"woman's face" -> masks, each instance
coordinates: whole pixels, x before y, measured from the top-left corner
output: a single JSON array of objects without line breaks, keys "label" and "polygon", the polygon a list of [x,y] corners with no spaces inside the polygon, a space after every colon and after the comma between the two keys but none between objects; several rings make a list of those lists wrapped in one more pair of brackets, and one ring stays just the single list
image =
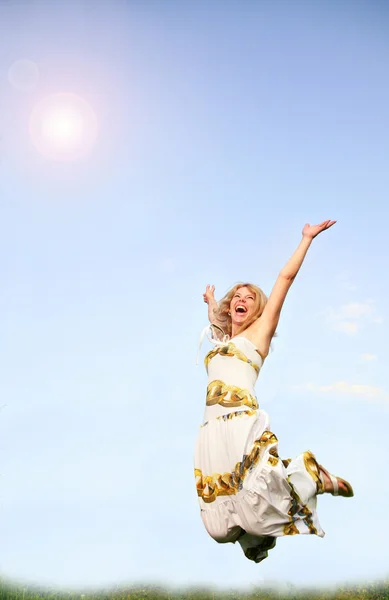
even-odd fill
[{"label": "woman's face", "polygon": [[233,323],[240,326],[252,315],[255,309],[255,294],[246,287],[242,287],[237,290],[231,301],[230,306],[231,317]]}]

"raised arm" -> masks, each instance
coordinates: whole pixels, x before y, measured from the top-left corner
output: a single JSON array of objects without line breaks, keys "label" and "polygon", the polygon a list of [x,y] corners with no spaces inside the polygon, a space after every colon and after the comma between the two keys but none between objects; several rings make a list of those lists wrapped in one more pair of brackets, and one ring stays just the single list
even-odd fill
[{"label": "raised arm", "polygon": [[305,225],[302,232],[302,240],[294,253],[280,272],[269,297],[268,301],[260,318],[254,323],[249,328],[258,340],[262,351],[267,354],[272,339],[278,325],[282,307],[287,294],[302,264],[313,239],[320,233],[325,230],[330,228],[336,221],[327,220],[318,225],[312,226],[308,224]]},{"label": "raised arm", "polygon": [[206,291],[203,295],[204,302],[208,304],[208,318],[211,324],[217,322],[218,303],[215,299],[214,295],[215,287],[208,285],[206,287]]}]

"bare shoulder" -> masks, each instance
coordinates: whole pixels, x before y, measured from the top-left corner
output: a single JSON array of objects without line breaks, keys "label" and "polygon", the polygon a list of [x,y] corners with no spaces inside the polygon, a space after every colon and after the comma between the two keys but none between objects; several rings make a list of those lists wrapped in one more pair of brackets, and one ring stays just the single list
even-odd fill
[{"label": "bare shoulder", "polygon": [[256,321],[249,326],[244,332],[244,336],[252,342],[255,346],[262,357],[265,358],[269,353],[271,339],[269,340],[268,332],[264,325],[263,320],[262,322],[260,316]]}]

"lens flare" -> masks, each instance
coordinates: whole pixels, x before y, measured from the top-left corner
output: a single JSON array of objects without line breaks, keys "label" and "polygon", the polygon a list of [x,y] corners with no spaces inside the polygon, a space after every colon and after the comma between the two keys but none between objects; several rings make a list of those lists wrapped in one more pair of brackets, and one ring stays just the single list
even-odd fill
[{"label": "lens flare", "polygon": [[35,106],[30,119],[30,134],[34,145],[41,154],[50,159],[57,160],[73,160],[84,156],[91,148],[96,141],[98,129],[96,116],[91,106],[83,99],[75,94],[65,93],[51,95],[45,98]]}]

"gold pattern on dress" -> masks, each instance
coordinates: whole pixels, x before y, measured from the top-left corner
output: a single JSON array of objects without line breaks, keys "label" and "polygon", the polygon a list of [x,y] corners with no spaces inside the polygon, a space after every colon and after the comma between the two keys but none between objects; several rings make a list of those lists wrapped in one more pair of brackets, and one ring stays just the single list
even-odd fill
[{"label": "gold pattern on dress", "polygon": [[277,449],[274,445],[269,451],[269,455],[268,464],[272,465],[270,466],[275,466],[278,464],[279,458],[277,450]]},{"label": "gold pattern on dress", "polygon": [[289,458],[290,459],[283,459],[282,462],[285,468],[287,468],[291,462],[293,460]]},{"label": "gold pattern on dress", "polygon": [[289,522],[284,526],[283,531],[284,535],[295,535],[300,533],[295,524],[295,520],[296,520],[295,516],[299,509],[299,506],[301,506],[301,502],[299,497],[294,488],[293,484],[290,481],[288,476],[287,478],[290,488],[290,507],[288,512],[289,518]]},{"label": "gold pattern on dress", "polygon": [[210,476],[205,476],[200,469],[195,469],[196,485],[198,496],[202,498],[204,502],[209,503],[213,502],[217,496],[233,495],[242,489],[244,480],[248,471],[251,471],[255,466],[264,450],[267,446],[278,442],[277,438],[271,431],[265,431],[260,438],[254,442],[252,450],[249,455],[244,455],[242,461],[237,463],[234,470],[229,473],[220,474],[216,473]]},{"label": "gold pattern on dress", "polygon": [[299,515],[302,517],[310,532],[310,534],[317,534],[317,530],[313,524],[313,520],[311,511],[309,509],[306,505],[303,505],[302,509],[299,511]]},{"label": "gold pattern on dress", "polygon": [[220,346],[215,348],[208,353],[205,358],[204,361],[207,371],[209,363],[215,356],[219,354],[222,356],[236,357],[238,359],[252,366],[258,375],[260,370],[260,367],[245,355],[242,351],[238,349],[234,343],[229,343],[224,346]]},{"label": "gold pattern on dress", "polygon": [[195,469],[196,485],[199,497],[202,496],[204,502],[210,503],[214,501],[218,495],[231,495],[236,493],[232,483],[232,473],[214,474],[211,476],[203,476],[201,471],[199,469]]},{"label": "gold pattern on dress", "polygon": [[307,471],[310,475],[316,484],[317,489],[317,493],[323,493],[324,487],[320,475],[320,471],[319,466],[312,452],[307,451],[303,453],[304,464]]},{"label": "gold pattern on dress", "polygon": [[300,533],[296,526],[294,522],[292,521],[285,525],[283,529],[283,534],[286,535],[295,535]]},{"label": "gold pattern on dress", "polygon": [[307,506],[303,504],[292,483],[291,482],[289,477],[286,477],[290,487],[290,492],[291,504],[288,512],[289,518],[289,523],[286,524],[283,529],[284,535],[294,535],[300,533],[295,524],[295,522],[298,518],[302,519],[309,530],[309,534],[317,534],[317,530],[313,524],[313,518],[312,513]]},{"label": "gold pattern on dress", "polygon": [[278,442],[278,440],[275,434],[268,430],[261,435],[260,442],[267,444],[265,445],[276,443]]},{"label": "gold pattern on dress", "polygon": [[222,420],[226,421],[243,415],[251,416],[255,416],[258,412],[255,410],[243,410],[241,411],[237,411],[231,412],[221,416],[217,417],[218,420]]},{"label": "gold pattern on dress", "polygon": [[[258,413],[257,412],[256,410],[244,410],[240,411],[236,411],[225,414],[218,417],[215,419],[226,421],[231,420],[236,417],[239,417],[244,415],[249,416],[254,416]],[[205,427],[209,422],[208,420],[201,425],[201,428]]]},{"label": "gold pattern on dress", "polygon": [[214,380],[207,386],[206,406],[212,406],[218,404],[224,407],[236,407],[245,405],[252,409],[257,410],[258,408],[258,403],[256,398],[251,394],[249,390],[227,384],[220,380]]}]

